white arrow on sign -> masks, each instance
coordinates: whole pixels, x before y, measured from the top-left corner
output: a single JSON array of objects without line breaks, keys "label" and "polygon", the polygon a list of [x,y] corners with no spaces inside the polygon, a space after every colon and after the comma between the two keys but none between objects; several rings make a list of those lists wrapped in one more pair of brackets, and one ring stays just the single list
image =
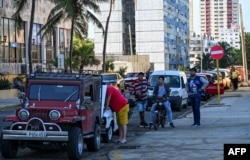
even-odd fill
[{"label": "white arrow on sign", "polygon": [[223,54],[223,50],[220,50],[216,51],[212,51],[211,53],[212,55]]}]

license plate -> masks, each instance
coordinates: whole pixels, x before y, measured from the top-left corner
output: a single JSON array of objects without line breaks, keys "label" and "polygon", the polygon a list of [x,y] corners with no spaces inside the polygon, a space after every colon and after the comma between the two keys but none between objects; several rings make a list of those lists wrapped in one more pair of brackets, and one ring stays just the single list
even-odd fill
[{"label": "license plate", "polygon": [[26,137],[46,137],[46,132],[42,131],[27,131],[26,135],[28,136]]}]

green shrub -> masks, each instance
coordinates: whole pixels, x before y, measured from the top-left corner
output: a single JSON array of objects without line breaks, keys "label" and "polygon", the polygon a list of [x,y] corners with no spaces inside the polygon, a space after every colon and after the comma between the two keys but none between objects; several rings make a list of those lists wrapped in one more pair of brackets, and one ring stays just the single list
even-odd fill
[{"label": "green shrub", "polygon": [[11,88],[11,84],[9,80],[5,78],[1,78],[0,81],[0,90],[6,89],[10,89]]}]

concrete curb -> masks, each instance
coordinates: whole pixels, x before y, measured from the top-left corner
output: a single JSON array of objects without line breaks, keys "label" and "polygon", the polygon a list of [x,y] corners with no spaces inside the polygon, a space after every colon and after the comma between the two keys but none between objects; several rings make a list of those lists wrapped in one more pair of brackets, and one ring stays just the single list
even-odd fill
[{"label": "concrete curb", "polygon": [[9,105],[2,107],[0,107],[0,111],[2,111],[8,109],[16,108],[20,106],[20,104],[12,104],[14,105]]}]

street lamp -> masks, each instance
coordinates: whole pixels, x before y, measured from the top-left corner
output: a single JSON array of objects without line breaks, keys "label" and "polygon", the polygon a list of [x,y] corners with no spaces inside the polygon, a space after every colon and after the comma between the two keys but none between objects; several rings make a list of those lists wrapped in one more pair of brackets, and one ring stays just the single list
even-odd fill
[{"label": "street lamp", "polygon": [[3,39],[2,41],[2,36],[0,34],[0,45],[2,43],[6,43],[7,38],[6,34],[4,37],[3,35]]}]

